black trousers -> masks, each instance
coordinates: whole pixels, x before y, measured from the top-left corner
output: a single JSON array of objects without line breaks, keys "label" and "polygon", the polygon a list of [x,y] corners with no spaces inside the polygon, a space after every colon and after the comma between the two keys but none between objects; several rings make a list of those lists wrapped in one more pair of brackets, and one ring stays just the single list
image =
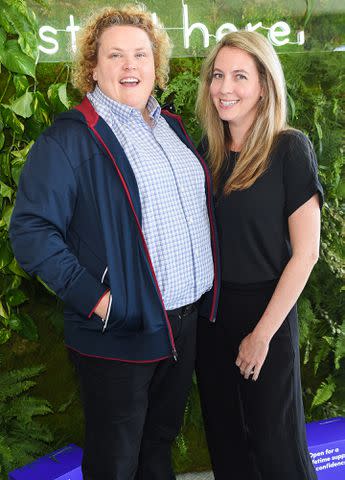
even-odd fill
[{"label": "black trousers", "polygon": [[80,382],[85,421],[85,440],[82,467],[84,480],[175,480],[171,462],[171,445],[179,431],[183,418],[186,401],[191,384],[195,361],[195,350],[197,311],[195,307],[185,316],[174,314],[169,315],[179,360],[168,359],[158,362],[142,364],[105,360],[82,356],[71,351],[71,358],[76,367]]},{"label": "black trousers", "polygon": [[262,284],[239,286],[223,283],[222,287],[217,321],[214,325],[204,318],[199,319],[197,343],[197,374],[206,433],[212,464],[216,480],[316,480],[316,476],[307,448],[305,433],[305,423],[301,390],[298,339],[298,324],[295,306],[271,341],[269,352],[257,381],[245,380],[235,363],[241,340],[253,330],[265,309],[273,293],[276,281]]}]

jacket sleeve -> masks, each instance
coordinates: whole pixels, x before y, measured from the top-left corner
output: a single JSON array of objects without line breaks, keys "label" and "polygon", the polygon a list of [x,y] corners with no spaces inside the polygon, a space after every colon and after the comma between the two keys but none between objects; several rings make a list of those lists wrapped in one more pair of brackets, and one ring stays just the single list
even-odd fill
[{"label": "jacket sleeve", "polygon": [[68,157],[58,142],[47,134],[42,134],[32,148],[22,172],[18,188],[16,201],[10,224],[10,238],[15,256],[22,268],[31,275],[37,275],[72,309],[85,316],[91,316],[94,310],[107,289],[102,283],[91,275],[79,262],[77,257],[70,249],[66,243],[66,236],[77,199],[77,193],[78,187],[76,178]]}]

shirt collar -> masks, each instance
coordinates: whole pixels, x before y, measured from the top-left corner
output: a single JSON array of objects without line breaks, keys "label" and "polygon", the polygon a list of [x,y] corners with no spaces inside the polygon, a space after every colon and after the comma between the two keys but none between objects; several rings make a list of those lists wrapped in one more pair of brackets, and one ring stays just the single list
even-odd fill
[{"label": "shirt collar", "polygon": [[[100,105],[109,110],[111,114],[116,116],[122,123],[128,123],[132,117],[137,118],[142,118],[141,112],[133,107],[118,102],[112,99],[103,93],[97,84],[93,92],[87,94],[88,98],[94,103]],[[147,109],[152,120],[155,126],[161,113],[161,108],[159,104],[156,99],[152,96],[150,96],[147,103]]]}]

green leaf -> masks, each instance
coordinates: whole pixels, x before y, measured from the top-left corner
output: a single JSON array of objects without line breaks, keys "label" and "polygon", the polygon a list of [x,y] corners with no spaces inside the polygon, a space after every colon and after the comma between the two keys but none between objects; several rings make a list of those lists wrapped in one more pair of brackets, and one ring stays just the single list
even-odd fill
[{"label": "green leaf", "polygon": [[0,49],[2,49],[3,48],[6,41],[7,37],[5,30],[1,27],[0,28]]},{"label": "green leaf", "polygon": [[13,189],[4,183],[0,181],[0,196],[4,198],[6,197],[7,198],[11,201],[13,193]]},{"label": "green leaf", "polygon": [[[31,278],[20,266],[15,258],[13,258],[12,262],[8,265],[8,269],[16,275],[24,278],[29,279]],[[15,278],[18,279],[18,277]]]},{"label": "green leaf", "polygon": [[42,93],[38,91],[37,90],[34,94],[34,99],[32,107],[35,115],[35,119],[39,122],[44,124],[45,125],[49,125],[50,123],[50,110],[49,106],[44,97]]},{"label": "green leaf", "polygon": [[25,93],[29,87],[29,83],[27,77],[24,75],[20,75],[16,74],[14,75],[13,76],[13,82],[16,89],[16,91],[17,95],[21,95]]},{"label": "green leaf", "polygon": [[17,1],[11,0],[13,1],[1,0],[7,4],[2,13],[2,19],[0,22],[9,33],[17,33],[19,37],[18,39],[18,43],[23,52],[34,59],[36,58],[38,51],[38,26],[35,14],[31,8],[27,8],[26,2],[15,0]]},{"label": "green leaf", "polygon": [[5,137],[4,132],[1,131],[0,134],[0,151],[3,147],[5,142]]},{"label": "green leaf", "polygon": [[12,149],[11,154],[14,158],[11,163],[11,171],[12,177],[17,186],[18,186],[20,175],[23,167],[26,161],[27,156],[34,142],[35,141],[30,141],[25,147],[19,150],[13,150]]},{"label": "green leaf", "polygon": [[8,321],[8,325],[11,330],[18,332],[20,332],[22,328],[22,323],[20,319],[17,315],[13,314],[12,314],[9,319]]},{"label": "green leaf", "polygon": [[330,377],[328,377],[326,382],[322,382],[316,393],[314,398],[312,402],[311,408],[314,408],[316,406],[322,405],[326,403],[332,396],[336,388],[336,386],[334,380]]},{"label": "green leaf", "polygon": [[0,218],[0,227],[1,227],[5,226],[7,229],[8,230],[10,222],[10,220],[14,206],[13,204],[8,204],[10,205],[6,205],[3,209],[2,216],[2,218]]},{"label": "green leaf", "polygon": [[3,107],[2,110],[2,114],[5,126],[6,127],[12,129],[15,133],[22,134],[24,131],[24,127],[23,123],[19,120],[13,111],[8,107]]},{"label": "green leaf", "polygon": [[20,158],[22,159],[14,159],[12,162],[11,169],[12,177],[16,185],[18,186],[19,182],[19,177],[20,179],[21,172],[25,163],[26,159]]},{"label": "green leaf", "polygon": [[7,294],[6,299],[8,305],[12,307],[21,305],[22,304],[28,299],[27,295],[21,290],[19,289],[14,289],[16,290],[12,290]]},{"label": "green leaf", "polygon": [[47,128],[48,124],[44,123],[43,123],[39,120],[38,119],[35,113],[31,117],[26,120],[25,125],[25,133],[27,137],[36,140],[43,130]]},{"label": "green leaf", "polygon": [[45,287],[48,292],[55,296],[56,296],[55,292],[38,276],[36,276],[37,280]]},{"label": "green leaf", "polygon": [[11,110],[18,115],[22,117],[26,118],[30,117],[33,113],[31,106],[33,99],[33,93],[28,91],[14,101],[10,106]]},{"label": "green leaf", "polygon": [[28,315],[24,313],[19,315],[19,316],[22,326],[20,333],[23,337],[31,341],[38,341],[39,337],[37,328],[35,323],[33,319]]},{"label": "green leaf", "polygon": [[6,16],[2,14],[4,9],[8,7],[6,5],[5,8],[2,9],[0,17],[0,25],[3,27],[2,30],[10,34],[16,34],[16,30],[13,25]]},{"label": "green leaf", "polygon": [[35,79],[35,60],[24,53],[22,51],[16,40],[8,40],[5,44],[3,48],[0,52],[0,60],[7,69],[12,72],[29,75]]},{"label": "green leaf", "polygon": [[26,31],[28,32],[21,32],[19,36],[18,43],[24,53],[30,57],[36,62],[36,60],[38,57],[38,39],[37,41],[38,36],[36,32]]},{"label": "green leaf", "polygon": [[331,347],[328,342],[327,340],[326,340],[319,343],[314,359],[314,374],[316,375],[317,372],[320,365],[323,362],[327,359],[327,357],[331,351]]},{"label": "green leaf", "polygon": [[8,316],[6,311],[1,301],[0,302],[0,316],[3,318],[7,319],[7,315]]},{"label": "green leaf", "polygon": [[345,358],[345,319],[340,327],[338,337],[336,342],[336,346],[334,354],[334,358],[335,366],[337,370],[340,368],[341,363]]},{"label": "green leaf", "polygon": [[12,260],[13,256],[12,251],[10,247],[9,242],[7,239],[3,238],[1,239],[0,240],[0,270],[9,265]]},{"label": "green leaf", "polygon": [[13,275],[0,275],[0,290],[1,294],[6,295],[8,291],[15,289],[20,287],[21,283],[21,278],[17,276]]},{"label": "green leaf", "polygon": [[286,96],[288,97],[288,101],[290,112],[290,119],[293,121],[295,119],[296,111],[296,106],[293,97],[289,94]]},{"label": "green leaf", "polygon": [[0,344],[3,344],[7,342],[11,336],[11,331],[8,329],[4,328],[0,328]]},{"label": "green leaf", "polygon": [[61,102],[67,109],[70,107],[70,103],[67,96],[67,84],[65,83],[61,85],[60,85],[58,89],[58,92],[59,98]]},{"label": "green leaf", "polygon": [[4,153],[0,153],[0,167],[1,177],[4,178],[6,177],[9,181],[10,179],[11,174],[10,167],[10,158],[9,154],[7,150],[4,150]]},{"label": "green leaf", "polygon": [[315,120],[314,123],[315,126],[318,134],[319,140],[321,141],[323,137],[323,131],[321,126],[319,122]]},{"label": "green leaf", "polygon": [[70,103],[67,96],[67,87],[66,83],[58,83],[50,86],[47,93],[49,99],[53,107],[56,112],[60,113],[64,111],[70,107]]}]

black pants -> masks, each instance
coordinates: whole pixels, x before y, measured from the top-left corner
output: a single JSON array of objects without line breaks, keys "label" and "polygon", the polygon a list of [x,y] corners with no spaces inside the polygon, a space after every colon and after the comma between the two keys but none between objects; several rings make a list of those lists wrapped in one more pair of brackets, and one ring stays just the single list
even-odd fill
[{"label": "black pants", "polygon": [[199,319],[197,347],[197,372],[207,440],[216,480],[313,480],[317,478],[308,452],[305,434],[305,424],[301,391],[298,340],[298,326],[296,308],[293,308],[271,341],[269,352],[257,381],[245,380],[235,363],[239,345],[242,339],[253,330],[269,302],[275,287],[275,281],[263,284],[249,285],[240,287],[223,283],[222,287],[217,321],[214,325],[204,318]]},{"label": "black pants", "polygon": [[138,364],[105,360],[87,357],[71,352],[71,358],[76,367],[80,381],[85,420],[85,441],[82,468],[84,480],[175,480],[171,462],[171,445],[177,434],[182,423],[184,411],[194,369],[197,311],[194,307],[186,316],[174,315],[169,316],[175,340],[179,360],[169,359],[154,363]]}]

